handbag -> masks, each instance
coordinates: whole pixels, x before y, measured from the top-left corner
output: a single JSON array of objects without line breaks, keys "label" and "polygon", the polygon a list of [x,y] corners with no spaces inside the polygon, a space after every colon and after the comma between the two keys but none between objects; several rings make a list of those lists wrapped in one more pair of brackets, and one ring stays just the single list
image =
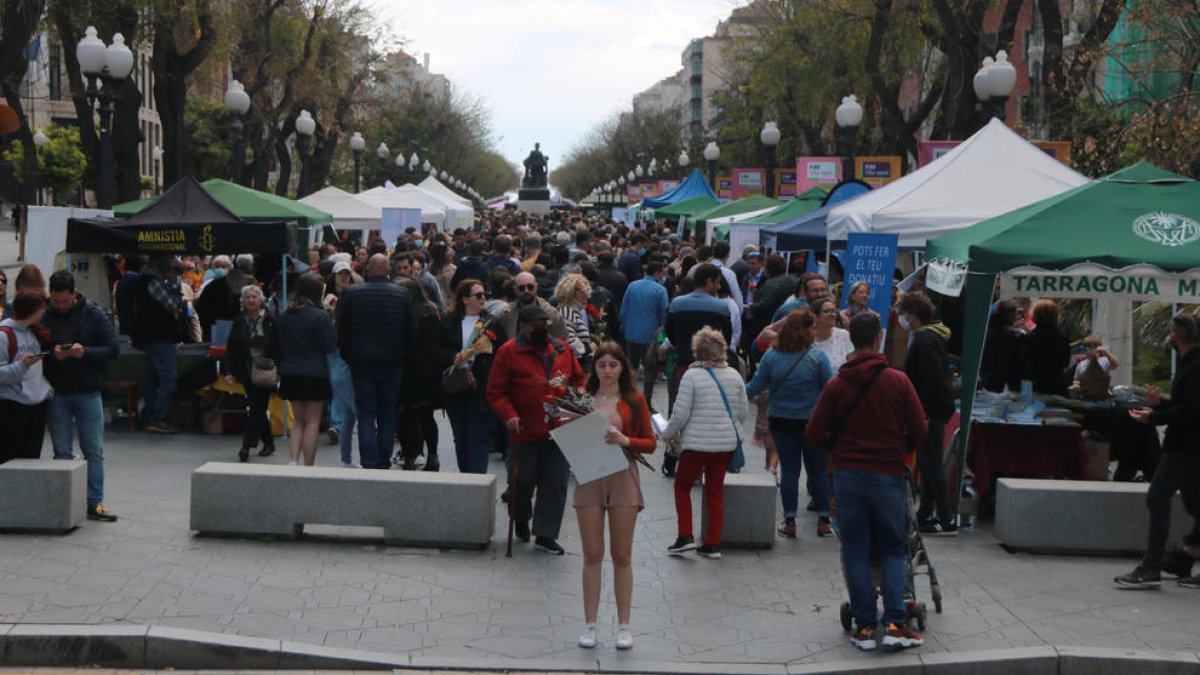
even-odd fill
[{"label": "handbag", "polygon": [[257,357],[252,360],[250,381],[253,386],[273,389],[279,384],[279,374],[275,361],[269,358],[263,357]]},{"label": "handbag", "polygon": [[726,394],[719,380],[711,368],[705,367],[704,370],[706,370],[717,386],[734,431],[737,442],[733,456],[729,464],[728,471],[731,473],[739,473],[745,464],[742,438],[736,421],[734,417]]},{"label": "handbag", "polygon": [[447,395],[452,395],[472,391],[476,388],[476,382],[470,368],[461,368],[452,366],[442,374],[442,384],[444,391]]}]

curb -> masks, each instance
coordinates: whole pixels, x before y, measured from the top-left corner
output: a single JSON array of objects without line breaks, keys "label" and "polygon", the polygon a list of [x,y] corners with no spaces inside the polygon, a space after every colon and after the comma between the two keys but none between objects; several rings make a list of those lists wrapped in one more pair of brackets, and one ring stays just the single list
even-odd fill
[{"label": "curb", "polygon": [[518,673],[567,672],[644,673],[683,675],[702,673],[781,675],[815,675],[821,673],[921,673],[935,675],[969,672],[973,675],[1115,675],[1137,671],[1138,675],[1200,674],[1200,653],[1060,646],[1044,646],[961,652],[883,654],[858,660],[814,664],[635,662],[622,655],[603,654],[589,666],[549,662],[544,665],[517,659],[447,659],[371,652],[284,641],[157,626],[0,624],[0,665],[8,668],[89,667],[165,670],[286,670],[469,671]]}]

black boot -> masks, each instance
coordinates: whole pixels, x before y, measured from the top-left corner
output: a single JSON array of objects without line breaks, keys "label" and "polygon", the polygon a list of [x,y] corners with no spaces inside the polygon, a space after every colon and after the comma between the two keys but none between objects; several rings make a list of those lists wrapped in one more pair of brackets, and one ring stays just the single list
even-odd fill
[{"label": "black boot", "polygon": [[424,471],[429,471],[436,472],[440,470],[440,464],[438,456],[435,451],[430,451],[427,456],[427,460],[423,468]]},{"label": "black boot", "polygon": [[249,455],[249,448],[243,447],[238,451],[239,462],[247,462]]},{"label": "black boot", "polygon": [[272,455],[275,451],[275,447],[273,443],[271,444],[265,444],[258,454],[261,457],[267,457]]}]

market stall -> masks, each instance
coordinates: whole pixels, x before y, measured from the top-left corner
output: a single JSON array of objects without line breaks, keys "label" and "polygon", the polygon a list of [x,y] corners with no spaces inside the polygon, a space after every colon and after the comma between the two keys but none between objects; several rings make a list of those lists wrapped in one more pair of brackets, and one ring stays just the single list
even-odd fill
[{"label": "market stall", "polygon": [[[976,405],[976,391],[989,310],[997,276],[1004,296],[1099,299],[1128,307],[1132,301],[1195,303],[1200,296],[1200,182],[1142,163],[960,231],[929,240],[927,288],[946,295],[966,294],[962,366],[962,416],[969,420]],[[969,433],[961,436],[960,456],[966,456]]]},{"label": "market stall", "polygon": [[332,217],[332,226],[336,231],[349,230],[359,232],[359,241],[363,243],[368,241],[369,230],[379,230],[381,225],[382,211],[380,207],[368,203],[345,191],[333,186],[328,186],[299,200],[300,203],[329,213]]}]

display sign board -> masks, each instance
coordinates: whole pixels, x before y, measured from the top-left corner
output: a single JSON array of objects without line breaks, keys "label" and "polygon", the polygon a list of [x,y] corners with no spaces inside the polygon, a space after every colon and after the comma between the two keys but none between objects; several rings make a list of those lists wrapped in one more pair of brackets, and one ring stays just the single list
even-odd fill
[{"label": "display sign board", "polygon": [[813,187],[829,185],[835,185],[842,181],[842,159],[838,157],[798,157],[796,172],[796,194],[802,194]]},{"label": "display sign board", "polygon": [[864,233],[852,232],[848,234],[846,251],[840,258],[843,265],[844,279],[841,306],[846,306],[850,288],[858,281],[864,281],[870,286],[871,292],[868,307],[879,315],[883,326],[887,326],[891,307],[891,297],[893,274],[898,246],[898,233]]},{"label": "display sign board", "polygon": [[641,196],[640,187],[637,185],[627,185],[626,188],[627,204],[638,204],[641,200]]},{"label": "display sign board", "polygon": [[661,196],[675,189],[680,184],[680,180],[659,180],[657,183],[657,187],[658,191],[656,196]]},{"label": "display sign board", "polygon": [[657,183],[641,183],[639,185],[641,197],[644,198],[654,197],[658,195],[657,187]]},{"label": "display sign board", "polygon": [[1136,265],[1116,271],[1090,262],[1071,266],[1064,270],[1045,270],[1034,267],[1022,267],[1004,273],[1001,278],[1001,292],[1005,297],[1098,298],[1190,304],[1200,303],[1200,270],[1193,270],[1183,273],[1170,273],[1150,265]]},{"label": "display sign board", "polygon": [[737,200],[755,194],[764,194],[765,182],[765,169],[733,169],[731,200]]},{"label": "display sign board", "polygon": [[921,167],[925,166],[946,154],[959,145],[962,141],[923,141],[918,142],[918,165]]},{"label": "display sign board", "polygon": [[1032,141],[1032,144],[1046,152],[1067,166],[1071,166],[1071,153],[1072,145],[1070,141]]},{"label": "display sign board", "polygon": [[864,156],[855,158],[855,177],[869,184],[874,188],[885,185],[899,178],[901,173],[901,158],[897,156]]},{"label": "display sign board", "polygon": [[728,176],[717,176],[717,195],[719,200],[724,201],[728,201],[732,198],[733,186],[732,178]]},{"label": "display sign board", "polygon": [[381,212],[381,240],[391,248],[396,245],[397,239],[410,227],[417,231],[421,231],[421,211],[417,208],[400,208],[384,207]]},{"label": "display sign board", "polygon": [[796,188],[797,182],[795,170],[785,169],[783,170],[778,170],[776,174],[776,188],[775,193],[780,200],[787,200],[793,198],[797,195]]}]

